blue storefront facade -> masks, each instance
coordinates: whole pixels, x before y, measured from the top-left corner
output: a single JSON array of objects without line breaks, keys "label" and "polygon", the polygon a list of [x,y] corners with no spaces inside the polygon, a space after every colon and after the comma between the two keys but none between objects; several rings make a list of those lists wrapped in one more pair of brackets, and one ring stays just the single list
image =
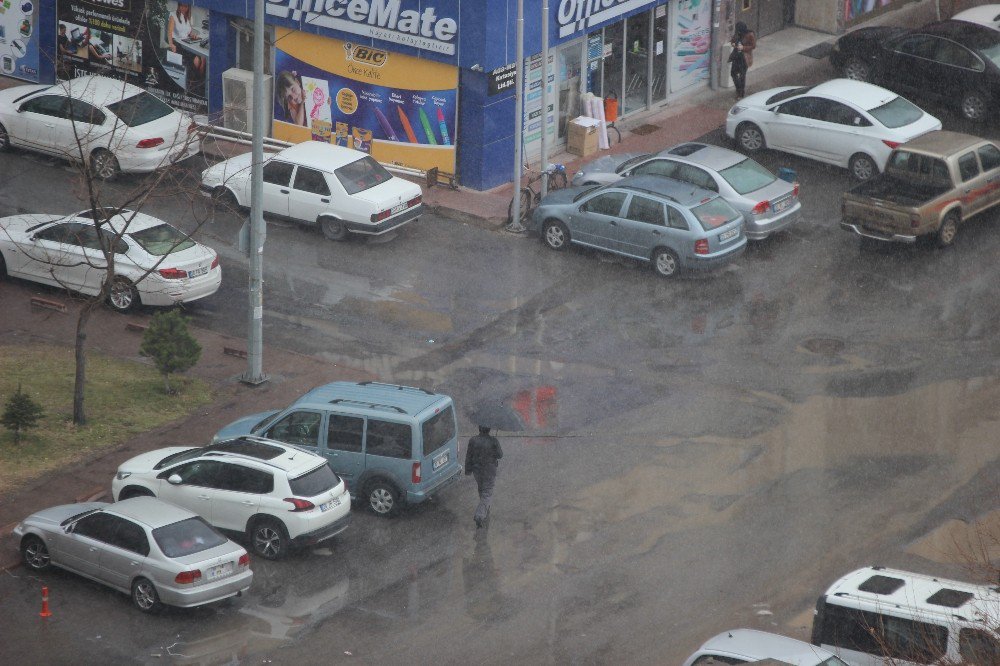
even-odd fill
[{"label": "blue storefront facade", "polygon": [[[497,70],[514,63],[517,0],[266,0],[264,17],[269,44],[265,54],[265,69],[272,77],[268,132],[279,138],[328,140],[371,149],[379,160],[421,167],[428,159],[456,173],[461,185],[484,190],[510,181],[513,169],[515,104],[512,86],[497,85]],[[555,147],[564,142],[567,122],[581,113],[581,95],[617,96],[621,115],[640,113],[708,85],[711,0],[549,0],[549,114],[540,113],[541,0],[524,0],[524,51],[527,62],[524,139],[529,156],[540,132],[544,114]],[[252,68],[253,0],[59,0],[43,4],[38,23],[48,29],[63,24],[103,37],[109,54],[106,61],[76,61],[60,70],[72,76],[87,72],[123,75],[185,108],[221,125],[234,119],[231,81]],[[51,80],[59,74],[59,56],[51,36],[43,35],[40,80]],[[139,57],[122,52],[129,41],[115,30],[145,31]],[[132,22],[114,18],[115,12],[131,12]]]}]

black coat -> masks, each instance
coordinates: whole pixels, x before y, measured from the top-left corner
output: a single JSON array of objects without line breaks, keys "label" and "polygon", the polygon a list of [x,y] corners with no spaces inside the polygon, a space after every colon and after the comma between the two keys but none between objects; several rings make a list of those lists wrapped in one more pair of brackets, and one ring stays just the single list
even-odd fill
[{"label": "black coat", "polygon": [[465,461],[465,473],[470,474],[487,466],[495,466],[498,460],[504,456],[498,439],[490,435],[476,435],[471,438],[468,443]]}]

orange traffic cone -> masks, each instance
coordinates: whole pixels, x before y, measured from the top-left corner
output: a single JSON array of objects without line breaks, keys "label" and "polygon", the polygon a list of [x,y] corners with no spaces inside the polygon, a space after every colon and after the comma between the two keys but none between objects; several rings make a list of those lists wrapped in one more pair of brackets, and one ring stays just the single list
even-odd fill
[{"label": "orange traffic cone", "polygon": [[48,588],[43,585],[42,592],[42,608],[40,613],[40,617],[46,618],[51,616],[52,614],[49,609],[48,600]]}]

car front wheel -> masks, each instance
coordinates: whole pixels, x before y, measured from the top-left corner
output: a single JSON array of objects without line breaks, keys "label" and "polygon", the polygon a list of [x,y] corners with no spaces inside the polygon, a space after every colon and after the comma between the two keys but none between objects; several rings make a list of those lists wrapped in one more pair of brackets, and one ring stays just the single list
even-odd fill
[{"label": "car front wheel", "polygon": [[5,127],[0,123],[0,152],[3,152],[9,149],[10,145],[9,135]]},{"label": "car front wheel", "polygon": [[112,286],[108,296],[108,303],[112,309],[120,313],[126,313],[132,309],[139,301],[138,293],[135,287],[131,282],[124,278],[116,278]]},{"label": "car front wheel", "polygon": [[987,98],[981,92],[975,91],[964,95],[961,102],[961,111],[964,118],[973,121],[980,121],[984,119],[987,113],[988,107]]},{"label": "car front wheel", "polygon": [[859,181],[866,181],[872,178],[880,172],[873,159],[864,154],[857,154],[852,157],[850,161],[849,168],[852,177]]},{"label": "car front wheel", "polygon": [[103,149],[98,149],[92,154],[90,160],[90,165],[92,174],[101,180],[110,181],[115,179],[120,174],[120,166],[116,157],[110,152]]},{"label": "car front wheel", "polygon": [[261,519],[256,521],[250,531],[251,546],[255,554],[270,560],[276,560],[285,556],[288,546],[288,537],[287,532],[281,523],[273,519]]},{"label": "car front wheel", "polygon": [[137,578],[132,585],[132,599],[135,606],[141,611],[147,613],[152,613],[158,611],[161,607],[158,594],[152,582],[144,578]]},{"label": "car front wheel", "polygon": [[665,248],[660,248],[654,253],[653,260],[653,267],[655,271],[659,276],[667,278],[675,275],[679,268],[678,256],[672,250]]},{"label": "car front wheel", "polygon": [[38,537],[34,535],[27,535],[22,542],[21,549],[22,559],[27,567],[35,571],[41,571],[47,568],[50,564],[50,555],[44,542]]},{"label": "car front wheel", "polygon": [[558,251],[563,249],[570,243],[570,233],[566,226],[561,222],[557,220],[550,220],[545,223],[543,231],[543,238],[546,245],[550,248]]},{"label": "car front wheel", "polygon": [[765,142],[763,134],[760,128],[752,123],[744,123],[738,127],[736,134],[737,141],[741,148],[748,152],[755,152],[765,147]]}]

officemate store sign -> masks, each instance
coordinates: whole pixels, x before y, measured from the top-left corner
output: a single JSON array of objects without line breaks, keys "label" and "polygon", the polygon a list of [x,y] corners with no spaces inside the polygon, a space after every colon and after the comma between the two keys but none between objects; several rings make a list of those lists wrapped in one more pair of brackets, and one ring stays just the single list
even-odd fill
[{"label": "officemate store sign", "polygon": [[558,4],[554,0],[549,4],[555,4],[556,8],[554,29],[559,38],[565,38],[577,33],[587,32],[596,26],[619,18],[631,12],[650,6],[652,0],[558,0]]},{"label": "officemate store sign", "polygon": [[455,55],[459,22],[456,17],[440,15],[436,7],[422,3],[415,9],[402,0],[268,0],[266,10],[268,15],[310,25],[404,45],[447,55]]}]

